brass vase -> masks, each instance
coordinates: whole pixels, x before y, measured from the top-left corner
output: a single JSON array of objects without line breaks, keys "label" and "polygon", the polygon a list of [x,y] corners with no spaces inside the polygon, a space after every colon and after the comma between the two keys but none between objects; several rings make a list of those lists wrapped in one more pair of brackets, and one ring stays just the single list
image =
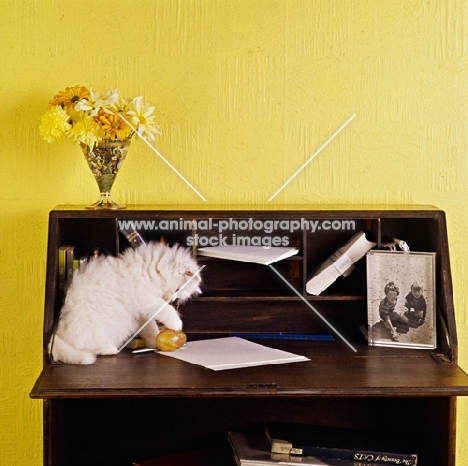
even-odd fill
[{"label": "brass vase", "polygon": [[89,209],[124,209],[125,207],[114,202],[111,198],[111,190],[118,172],[124,161],[130,145],[130,140],[104,140],[97,143],[92,149],[84,144],[80,144],[89,167],[94,176],[100,191],[100,196],[97,202],[85,208]]}]

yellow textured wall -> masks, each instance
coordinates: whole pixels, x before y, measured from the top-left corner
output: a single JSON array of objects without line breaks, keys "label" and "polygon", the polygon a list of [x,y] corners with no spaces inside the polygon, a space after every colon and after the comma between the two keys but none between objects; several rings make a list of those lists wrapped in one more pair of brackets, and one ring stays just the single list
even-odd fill
[{"label": "yellow textured wall", "polygon": [[[58,203],[85,204],[95,200],[97,190],[78,148],[70,143],[50,146],[38,137],[38,121],[50,98],[63,87],[83,84],[101,90],[114,86],[130,97],[142,94],[155,105],[163,134],[156,146],[207,199],[206,204],[263,204],[353,113],[357,116],[341,134],[271,202],[276,206],[284,203],[433,204],[447,211],[460,345],[460,364],[468,369],[468,324],[467,179],[468,19],[466,1],[452,0],[111,0],[70,2],[23,0],[0,0],[2,69],[0,80],[1,221],[0,228],[0,465],[41,465],[41,402],[28,399],[28,393],[40,370],[47,212]],[[114,197],[124,203],[199,203],[197,195],[141,142],[134,143],[115,185]],[[459,401],[457,466],[468,465],[468,399]]]}]

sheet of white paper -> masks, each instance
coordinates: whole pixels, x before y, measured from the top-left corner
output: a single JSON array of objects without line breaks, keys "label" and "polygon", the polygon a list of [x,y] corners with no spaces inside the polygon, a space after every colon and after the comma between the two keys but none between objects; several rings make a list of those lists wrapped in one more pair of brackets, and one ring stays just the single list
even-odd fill
[{"label": "sheet of white paper", "polygon": [[282,364],[296,362],[309,361],[307,357],[302,356],[280,350],[269,348],[259,344],[237,337],[227,337],[189,342],[184,347],[172,352],[159,352],[159,354],[185,361],[194,364],[201,365],[205,367],[216,371],[221,370],[271,364]]},{"label": "sheet of white paper", "polygon": [[222,259],[233,260],[243,262],[251,262],[266,265],[276,262],[295,255],[299,252],[299,249],[292,247],[268,247],[268,248],[260,246],[237,246],[227,245],[225,246],[218,246],[199,248],[197,249],[197,253],[201,256],[213,257]]}]

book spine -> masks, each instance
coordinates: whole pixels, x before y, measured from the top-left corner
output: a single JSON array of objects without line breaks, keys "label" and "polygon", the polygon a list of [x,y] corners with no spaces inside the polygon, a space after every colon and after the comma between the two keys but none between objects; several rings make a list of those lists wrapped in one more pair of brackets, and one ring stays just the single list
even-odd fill
[{"label": "book spine", "polygon": [[65,291],[66,279],[66,248],[62,247],[60,247],[58,251],[58,269],[59,289],[62,293],[63,292]]},{"label": "book spine", "polygon": [[65,293],[73,275],[74,267],[74,246],[61,246],[58,251],[58,266],[59,284],[59,288],[62,293]]},{"label": "book spine", "polygon": [[302,451],[302,455],[322,457],[327,458],[344,459],[356,461],[360,461],[370,463],[399,465],[410,466],[417,466],[417,455],[369,451],[344,449],[338,448],[314,447],[306,446],[298,448]]},{"label": "book spine", "polygon": [[145,242],[141,236],[135,228],[129,228],[125,229],[119,227],[119,231],[124,235],[129,242],[132,248],[135,249],[145,244]]},{"label": "book spine", "polygon": [[68,247],[66,251],[66,286],[68,287],[70,284],[72,280],[74,271],[74,262],[75,258],[74,253],[74,247]]}]

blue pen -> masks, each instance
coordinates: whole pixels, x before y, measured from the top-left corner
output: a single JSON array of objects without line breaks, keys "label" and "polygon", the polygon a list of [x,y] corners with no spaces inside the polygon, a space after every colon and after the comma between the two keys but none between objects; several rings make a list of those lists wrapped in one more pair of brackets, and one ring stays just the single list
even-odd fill
[{"label": "blue pen", "polygon": [[333,335],[327,334],[313,334],[291,333],[286,333],[281,332],[277,333],[232,333],[229,335],[242,338],[261,339],[270,339],[293,340],[312,340],[329,341],[333,341],[334,339]]}]

